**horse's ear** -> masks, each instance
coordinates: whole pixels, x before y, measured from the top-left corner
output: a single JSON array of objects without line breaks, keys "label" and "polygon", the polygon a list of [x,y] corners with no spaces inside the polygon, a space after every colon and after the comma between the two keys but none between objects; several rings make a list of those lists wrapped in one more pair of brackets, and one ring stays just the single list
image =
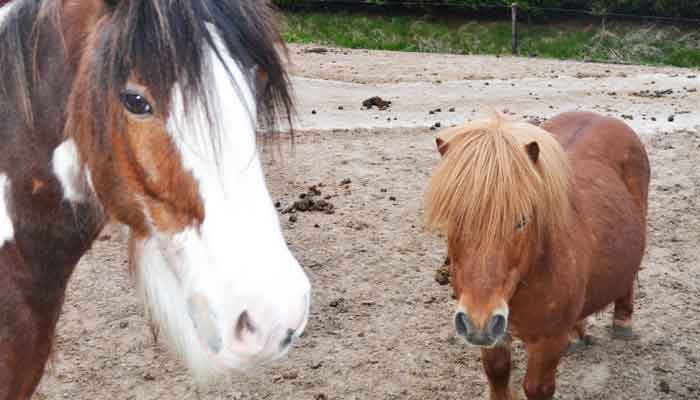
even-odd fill
[{"label": "horse's ear", "polygon": [[436,137],[436,139],[435,139],[438,152],[443,156],[447,150],[447,146],[448,148],[446,141],[440,138],[441,137]]},{"label": "horse's ear", "polygon": [[529,156],[533,163],[537,162],[539,158],[540,149],[538,144],[535,140],[525,146],[527,152]]}]

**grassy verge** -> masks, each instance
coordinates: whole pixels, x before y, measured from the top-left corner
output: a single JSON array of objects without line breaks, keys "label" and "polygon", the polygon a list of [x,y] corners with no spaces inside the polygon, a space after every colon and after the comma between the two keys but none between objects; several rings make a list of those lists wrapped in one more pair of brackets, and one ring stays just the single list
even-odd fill
[{"label": "grassy verge", "polygon": [[[284,37],[289,42],[312,43],[353,48],[468,54],[510,54],[511,42],[510,22],[478,21],[430,21],[423,18],[411,16],[382,16],[340,12],[306,12],[286,13],[285,20]],[[670,65],[684,67],[700,68],[700,29],[680,28],[672,26],[622,23],[608,23],[606,27],[595,24],[575,22],[548,24],[519,24],[521,37],[520,54],[524,56],[638,64]]]}]

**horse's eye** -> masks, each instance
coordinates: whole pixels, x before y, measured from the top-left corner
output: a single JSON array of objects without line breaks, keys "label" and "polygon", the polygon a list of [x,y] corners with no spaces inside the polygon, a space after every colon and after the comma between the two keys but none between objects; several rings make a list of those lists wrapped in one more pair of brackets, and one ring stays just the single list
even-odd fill
[{"label": "horse's eye", "polygon": [[529,221],[527,217],[522,217],[518,223],[517,222],[516,228],[518,231],[522,231],[528,223]]},{"label": "horse's eye", "polygon": [[143,95],[136,93],[131,93],[127,92],[120,95],[120,99],[123,104],[127,110],[131,113],[135,115],[141,115],[152,114],[153,110],[151,105],[148,101]]}]

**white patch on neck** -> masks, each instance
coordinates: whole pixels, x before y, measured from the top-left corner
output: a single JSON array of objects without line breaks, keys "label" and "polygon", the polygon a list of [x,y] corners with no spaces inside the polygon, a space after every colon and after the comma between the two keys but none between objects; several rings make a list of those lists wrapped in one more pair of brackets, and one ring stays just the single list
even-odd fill
[{"label": "white patch on neck", "polygon": [[52,166],[54,174],[62,185],[64,200],[74,203],[81,203],[86,201],[86,185],[91,186],[89,170],[86,173],[87,177],[87,182],[81,181],[81,172],[77,148],[73,139],[68,139],[58,146],[54,151],[52,162]]},{"label": "white patch on neck", "polygon": [[7,199],[9,196],[10,181],[5,174],[0,174],[0,248],[5,244],[3,243],[13,240],[14,236],[14,229],[12,221],[9,215],[9,211]]}]

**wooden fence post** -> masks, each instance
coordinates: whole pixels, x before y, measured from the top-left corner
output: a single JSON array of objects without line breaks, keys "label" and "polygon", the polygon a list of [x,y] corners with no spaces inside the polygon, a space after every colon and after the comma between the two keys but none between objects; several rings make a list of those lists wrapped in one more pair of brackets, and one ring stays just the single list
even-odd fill
[{"label": "wooden fence post", "polygon": [[512,54],[517,56],[518,52],[518,43],[517,20],[517,15],[518,5],[514,2],[511,7],[512,15]]}]

